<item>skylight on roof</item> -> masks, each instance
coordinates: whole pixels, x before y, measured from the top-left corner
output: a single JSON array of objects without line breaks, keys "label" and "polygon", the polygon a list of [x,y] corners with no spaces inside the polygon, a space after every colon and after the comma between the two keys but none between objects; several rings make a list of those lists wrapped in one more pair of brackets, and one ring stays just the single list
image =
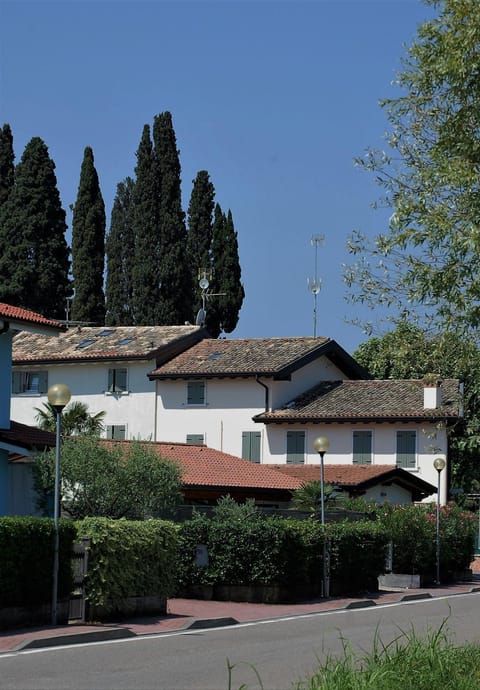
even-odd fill
[{"label": "skylight on roof", "polygon": [[98,334],[99,337],[104,337],[112,334],[114,331],[110,329],[106,329],[104,330],[103,330],[99,333]]},{"label": "skylight on roof", "polygon": [[133,341],[135,339],[132,337],[130,338],[125,338],[117,342],[117,345],[124,346],[122,345],[127,345]]},{"label": "skylight on roof", "polygon": [[208,357],[209,360],[216,360],[220,358],[221,357],[223,353],[221,352],[212,352]]},{"label": "skylight on roof", "polygon": [[87,347],[94,343],[96,341],[93,339],[88,339],[78,344],[76,349],[86,348]]}]

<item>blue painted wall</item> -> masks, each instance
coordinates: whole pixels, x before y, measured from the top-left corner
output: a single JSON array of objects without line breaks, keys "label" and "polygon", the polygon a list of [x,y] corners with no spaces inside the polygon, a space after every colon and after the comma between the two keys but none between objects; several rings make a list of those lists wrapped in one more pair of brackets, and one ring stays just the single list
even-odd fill
[{"label": "blue painted wall", "polygon": [[9,485],[8,452],[0,449],[0,516],[4,516],[9,514]]},{"label": "blue painted wall", "polygon": [[6,429],[10,429],[10,410],[11,392],[12,370],[12,334],[10,330],[0,335],[0,428]]}]

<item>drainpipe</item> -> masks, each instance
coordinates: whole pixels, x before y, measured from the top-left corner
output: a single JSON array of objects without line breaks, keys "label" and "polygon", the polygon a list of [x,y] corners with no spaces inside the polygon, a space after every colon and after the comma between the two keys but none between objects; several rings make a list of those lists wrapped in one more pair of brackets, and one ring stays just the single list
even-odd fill
[{"label": "drainpipe", "polygon": [[258,384],[262,386],[265,390],[265,412],[269,412],[269,389],[267,385],[261,381],[258,374],[256,374],[255,379]]}]

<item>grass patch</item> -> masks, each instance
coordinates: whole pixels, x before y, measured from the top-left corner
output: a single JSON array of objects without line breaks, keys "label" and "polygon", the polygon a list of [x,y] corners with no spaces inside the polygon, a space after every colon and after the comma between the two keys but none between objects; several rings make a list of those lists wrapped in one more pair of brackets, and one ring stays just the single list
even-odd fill
[{"label": "grass patch", "polygon": [[360,658],[353,653],[349,644],[344,641],[344,653],[342,658],[329,657],[319,670],[309,679],[296,685],[295,690],[431,690],[436,687],[445,690],[480,690],[480,646],[472,644],[454,646],[445,633],[445,621],[438,631],[427,633],[426,638],[419,638],[414,631],[403,632],[390,644],[386,645],[376,636],[372,654]]}]

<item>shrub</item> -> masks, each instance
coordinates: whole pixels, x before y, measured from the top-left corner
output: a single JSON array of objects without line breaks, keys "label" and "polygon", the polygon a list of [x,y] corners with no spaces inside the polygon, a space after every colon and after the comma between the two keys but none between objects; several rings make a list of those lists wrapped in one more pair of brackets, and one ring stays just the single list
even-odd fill
[{"label": "shrub", "polygon": [[157,519],[142,521],[112,520],[105,518],[87,518],[75,524],[78,538],[88,537],[91,541],[86,589],[86,599],[92,606],[109,606],[109,600],[121,601],[131,596],[161,596],[166,598],[172,594],[175,588],[176,580],[177,528],[173,523]]},{"label": "shrub", "polygon": [[[0,607],[20,605],[25,606],[51,602],[54,544],[54,523],[52,519],[31,517],[1,517],[0,522]],[[73,586],[71,562],[72,545],[75,538],[75,527],[70,521],[59,520],[59,553],[58,598],[62,599],[68,596]]]}]

